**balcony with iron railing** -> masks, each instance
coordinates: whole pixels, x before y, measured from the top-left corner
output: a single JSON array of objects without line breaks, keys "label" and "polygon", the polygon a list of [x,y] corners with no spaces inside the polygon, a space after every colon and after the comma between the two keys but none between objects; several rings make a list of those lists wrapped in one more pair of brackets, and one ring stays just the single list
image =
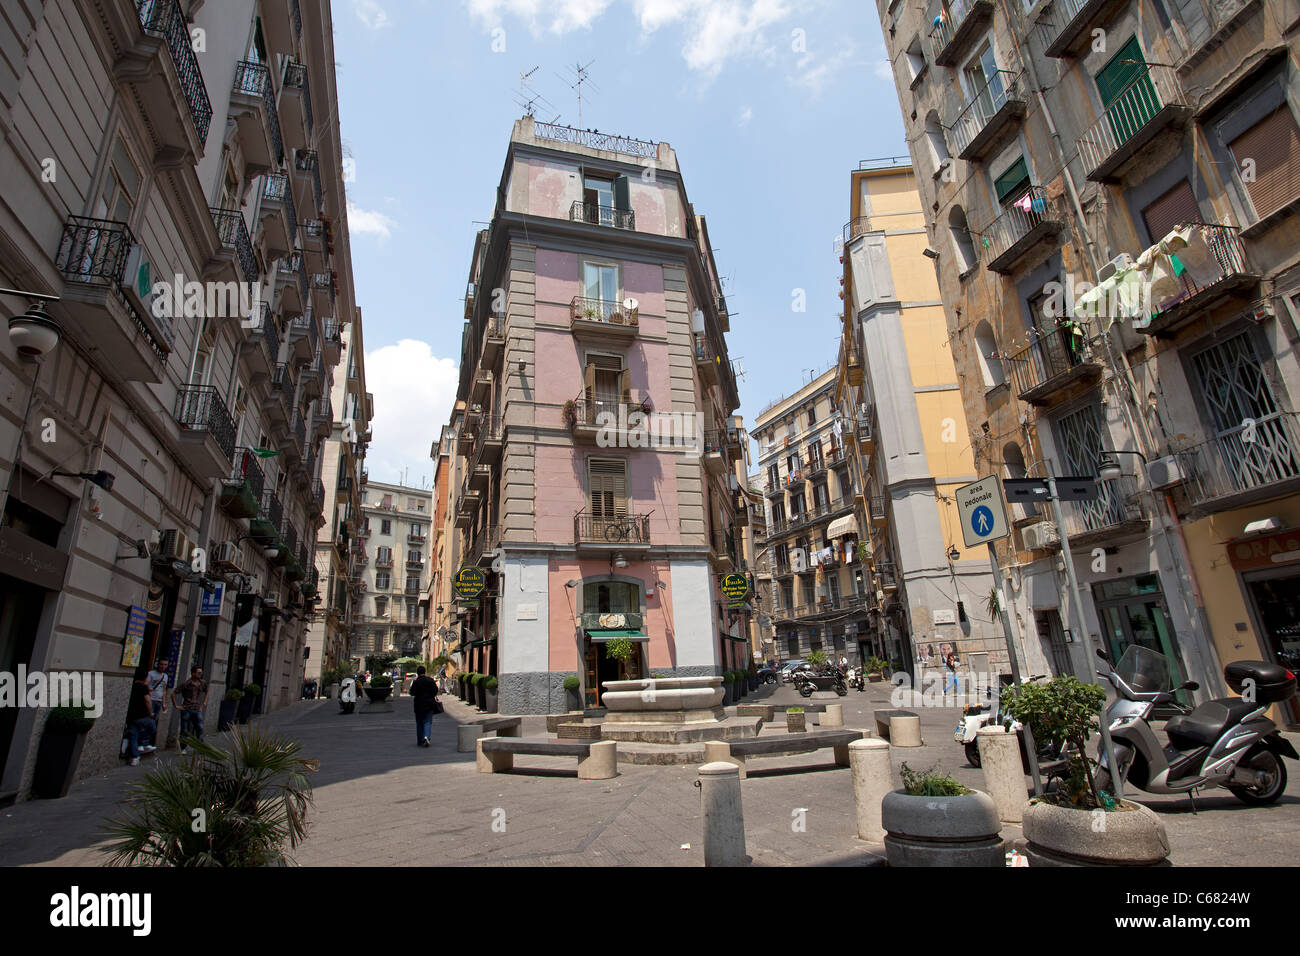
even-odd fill
[{"label": "balcony with iron railing", "polygon": [[314,217],[324,217],[325,213],[323,188],[320,174],[318,153],[314,150],[304,149],[297,149],[294,155],[294,169],[300,181],[304,182],[311,191],[304,193],[304,198],[314,199]]},{"label": "balcony with iron railing", "polygon": [[[163,138],[163,146],[180,146],[193,156],[201,154],[207,139],[213,112],[185,16],[177,0],[135,0],[140,25],[146,35],[160,40],[165,45],[175,78],[174,89],[169,75],[152,70],[139,70],[124,78],[136,85],[147,108],[155,110],[159,121],[149,125]],[[184,117],[175,114],[175,102],[184,102]],[[192,130],[195,140],[191,141],[185,132],[175,139],[180,130]]]},{"label": "balcony with iron railing", "polygon": [[219,506],[229,517],[252,519],[256,517],[260,508],[265,485],[265,479],[259,458],[251,448],[236,447],[229,476],[222,481],[222,490],[217,502]]},{"label": "balcony with iron railing", "polygon": [[1071,545],[1081,548],[1103,543],[1109,543],[1145,533],[1150,525],[1140,496],[1141,492],[1135,478],[1126,475],[1114,480],[1096,482],[1098,497],[1091,500],[1061,502],[1061,507]]},{"label": "balcony with iron railing", "polygon": [[300,144],[305,147],[312,141],[314,132],[314,120],[307,69],[305,65],[293,59],[286,64],[281,102],[284,108],[286,126],[290,131],[290,141],[294,144]]},{"label": "balcony with iron railing", "polygon": [[225,478],[229,475],[236,439],[234,422],[219,392],[213,386],[185,385],[178,388],[174,418],[180,430],[180,449],[183,459],[198,473],[206,478]]},{"label": "balcony with iron railing", "polygon": [[1002,274],[1012,273],[1032,253],[1045,246],[1052,247],[1059,245],[1065,229],[1065,219],[1058,200],[1048,199],[1045,190],[1038,186],[1031,186],[1021,197],[1003,206],[1003,211],[983,232],[988,248],[989,260],[987,269]]},{"label": "balcony with iron railing", "polygon": [[993,5],[991,0],[942,0],[933,26],[929,34],[930,47],[933,61],[940,66],[955,66],[966,48],[979,35],[992,16]]},{"label": "balcony with iron railing", "polygon": [[316,437],[327,437],[331,434],[333,427],[333,413],[331,397],[324,395],[313,402],[312,417],[312,426]]},{"label": "balcony with iron railing", "polygon": [[139,282],[153,282],[147,271],[127,277],[126,266],[137,241],[125,223],[71,216],[64,225],[54,262],[63,279],[60,306],[77,341],[93,349],[118,374],[131,381],[161,382],[165,359],[172,349],[174,333],[171,318],[144,307]]},{"label": "balcony with iron railing", "polygon": [[575,296],[570,303],[571,331],[579,337],[624,342],[636,339],[639,329],[638,309],[626,309],[621,301]]},{"label": "balcony with iron railing", "polygon": [[324,322],[324,334],[321,344],[328,365],[338,364],[343,345],[342,340],[342,323],[336,319],[330,318]]},{"label": "balcony with iron railing", "polygon": [[288,255],[294,250],[298,237],[298,226],[296,210],[288,174],[284,172],[271,172],[265,178],[263,189],[261,212],[264,235],[269,255],[276,256]]},{"label": "balcony with iron railing", "polygon": [[847,377],[851,386],[862,387],[864,380],[864,368],[860,351],[855,347],[844,349],[844,359]]},{"label": "balcony with iron railing", "polygon": [[890,497],[883,495],[868,496],[868,516],[871,521],[876,522],[885,522],[888,518]]},{"label": "balcony with iron railing", "polygon": [[1191,228],[1191,241],[1196,244],[1172,253],[1171,263],[1176,290],[1151,305],[1153,312],[1148,321],[1133,323],[1139,332],[1158,337],[1168,336],[1177,328],[1233,300],[1240,304],[1255,298],[1261,274],[1249,265],[1238,228],[1216,224],[1184,224],[1183,228]]},{"label": "balcony with iron railing", "polygon": [[242,213],[237,209],[226,209],[211,207],[210,212],[221,244],[232,262],[237,263],[242,280],[246,283],[258,283],[261,272]]},{"label": "balcony with iron railing", "polygon": [[979,87],[971,92],[947,125],[951,130],[959,159],[971,161],[982,161],[1014,135],[1027,111],[1027,98],[1023,89],[1022,75],[1009,70],[996,70],[986,77]]},{"label": "balcony with iron railing", "polygon": [[249,165],[263,169],[283,164],[284,155],[283,141],[273,85],[268,65],[255,61],[241,60],[236,62],[230,116],[236,123],[245,160]]},{"label": "balcony with iron railing", "polygon": [[480,566],[490,566],[499,541],[499,531],[497,525],[489,523],[482,528],[472,542],[469,549],[469,563]]},{"label": "balcony with iron railing", "polygon": [[281,306],[286,313],[302,314],[310,303],[308,281],[303,254],[299,252],[295,252],[279,260],[276,276],[277,285],[281,290]]},{"label": "balcony with iron railing", "polygon": [[579,200],[572,203],[570,211],[570,221],[579,222],[628,230],[635,230],[635,213],[629,209],[620,209],[610,206],[584,202]]},{"label": "balcony with iron railing", "polygon": [[1212,513],[1300,492],[1300,417],[1294,412],[1273,411],[1219,432],[1209,440],[1177,452],[1184,478],[1188,499],[1199,512]]},{"label": "balcony with iron railing", "polygon": [[651,542],[648,514],[593,514],[583,509],[574,515],[574,531],[575,545],[581,549],[585,547],[606,550],[614,550],[634,548],[648,548]]},{"label": "balcony with iron railing", "polygon": [[250,536],[264,547],[277,546],[280,541],[280,529],[283,523],[283,508],[281,500],[272,487],[265,487],[257,517],[250,521]]},{"label": "balcony with iron railing", "polygon": [[335,305],[337,292],[336,285],[336,279],[333,273],[313,273],[310,278],[310,286],[312,291],[319,294],[318,298],[322,307],[323,312],[326,305],[331,311]]},{"label": "balcony with iron railing", "polygon": [[720,371],[721,359],[717,351],[706,334],[695,333],[694,339],[696,367],[703,386],[708,387],[718,384]]},{"label": "balcony with iron railing", "polygon": [[1037,405],[1048,405],[1072,396],[1080,388],[1089,387],[1099,379],[1103,370],[1101,363],[1095,359],[1084,326],[1074,321],[1059,325],[1056,329],[1036,334],[1031,342],[1009,356],[1006,362],[1010,367],[1015,390],[1021,400]]},{"label": "balcony with iron railing", "polygon": [[609,398],[588,399],[584,390],[562,413],[576,441],[589,444],[597,442],[602,433],[615,437],[626,434],[651,409],[647,402],[622,401]]},{"label": "balcony with iron railing", "polygon": [[1107,22],[1113,13],[1127,5],[1128,0],[1056,0],[1043,11],[1038,20],[1037,28],[1044,45],[1046,55],[1055,58],[1079,56],[1089,49],[1094,41],[1092,27]]},{"label": "balcony with iron railing", "polygon": [[895,591],[898,586],[898,581],[896,565],[892,562],[880,562],[875,565],[874,573],[879,589],[888,592]]},{"label": "balcony with iron railing", "polygon": [[391,569],[393,566],[393,561],[392,554],[380,551],[376,558],[374,563],[376,568]]},{"label": "balcony with iron railing", "polygon": [[1125,168],[1163,131],[1183,127],[1191,113],[1174,68],[1160,65],[1144,65],[1129,85],[1108,105],[1095,123],[1080,137],[1077,145],[1080,158],[1088,179],[1097,182],[1110,182],[1118,180]]},{"label": "balcony with iron railing", "polygon": [[870,217],[864,216],[860,216],[852,219],[843,227],[843,241],[846,245],[854,239],[873,231],[872,225]]}]

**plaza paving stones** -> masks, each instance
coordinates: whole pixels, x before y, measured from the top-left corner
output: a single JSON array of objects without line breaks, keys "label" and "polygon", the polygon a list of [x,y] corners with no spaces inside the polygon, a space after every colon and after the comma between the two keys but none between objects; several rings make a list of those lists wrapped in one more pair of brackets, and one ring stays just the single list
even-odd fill
[{"label": "plaza paving stones", "polygon": [[[391,713],[340,714],[333,700],[303,701],[257,722],[298,739],[306,755],[320,759],[309,837],[294,856],[304,866],[391,865],[596,866],[703,866],[701,809],[695,765],[647,766],[619,763],[619,777],[603,781],[577,780],[572,759],[533,757],[527,771],[487,775],[476,772],[473,754],[456,754],[456,723],[482,716],[460,701],[443,697],[446,713],[435,718],[430,748],[416,747],[410,698],[401,697]],[[831,751],[751,761],[742,794],[748,852],[755,866],[819,865],[874,866],[884,862],[881,848],[856,840],[849,770],[834,767]],[[1161,815],[1169,834],[1175,865],[1292,865],[1300,836],[1300,765],[1289,761],[1291,780],[1281,803],[1269,808],[1248,808],[1223,791],[1197,797],[1195,814],[1187,797],[1137,796]],[[0,865],[101,865],[101,821],[121,803],[130,784],[156,762],[179,759],[170,751],[77,783],[63,800],[23,802],[0,810]],[[892,751],[894,766],[927,767],[936,763],[968,786],[982,787],[983,772],[970,766],[951,735],[960,710],[955,707],[909,707],[921,715],[924,748]],[[873,710],[889,708],[887,685],[871,685],[842,699],[846,728],[874,728]],[[743,700],[777,705],[776,719],[763,734],[785,733],[781,707],[805,703],[790,687],[766,688]],[[545,717],[524,718],[524,736],[545,736]],[[1022,839],[1018,827],[1007,826],[1002,836],[1012,842]]]}]

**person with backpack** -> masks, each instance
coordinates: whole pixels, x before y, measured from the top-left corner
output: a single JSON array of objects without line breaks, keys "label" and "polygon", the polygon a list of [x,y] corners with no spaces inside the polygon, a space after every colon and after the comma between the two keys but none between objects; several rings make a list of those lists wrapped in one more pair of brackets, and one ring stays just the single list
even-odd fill
[{"label": "person with backpack", "polygon": [[433,715],[441,711],[441,707],[438,702],[438,684],[431,678],[427,676],[425,666],[417,666],[417,676],[410,689],[414,704],[418,746],[429,747]]}]

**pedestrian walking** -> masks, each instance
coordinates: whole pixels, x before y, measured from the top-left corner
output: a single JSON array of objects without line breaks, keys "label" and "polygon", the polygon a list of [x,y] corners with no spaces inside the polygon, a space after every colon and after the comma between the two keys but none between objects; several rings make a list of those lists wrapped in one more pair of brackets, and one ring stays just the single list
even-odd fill
[{"label": "pedestrian walking", "polygon": [[945,658],[944,662],[947,669],[945,677],[944,694],[946,696],[951,685],[955,690],[956,694],[961,695],[960,682],[958,677],[957,668],[960,664],[955,654],[955,651],[950,650]]},{"label": "pedestrian walking", "polygon": [[431,731],[433,715],[441,710],[438,700],[438,684],[426,674],[425,666],[417,666],[417,677],[409,690],[414,702],[417,736],[417,746],[430,747],[429,739]]},{"label": "pedestrian walking", "polygon": [[166,694],[169,684],[169,679],[166,672],[167,661],[163,659],[157,659],[152,670],[148,672],[146,679],[148,686],[153,719],[157,722],[161,713],[166,713]]},{"label": "pedestrian walking", "polygon": [[128,707],[126,732],[127,738],[127,758],[130,765],[135,766],[139,764],[139,754],[152,752],[158,748],[150,743],[156,733],[156,722],[153,717],[149,686],[146,680],[138,680],[133,683]]},{"label": "pedestrian walking", "polygon": [[204,716],[208,700],[209,684],[202,679],[203,671],[200,666],[192,667],[190,678],[178,687],[173,696],[173,702],[181,711],[180,736],[180,753],[185,756],[188,751],[186,740],[187,735],[200,743],[203,739]]}]

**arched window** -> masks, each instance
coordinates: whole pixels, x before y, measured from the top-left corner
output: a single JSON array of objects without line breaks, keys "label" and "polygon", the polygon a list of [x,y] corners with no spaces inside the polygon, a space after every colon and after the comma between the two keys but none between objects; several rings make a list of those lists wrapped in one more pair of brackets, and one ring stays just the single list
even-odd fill
[{"label": "arched window", "polygon": [[949,216],[949,229],[958,263],[960,273],[964,274],[974,268],[978,261],[972,237],[969,230],[965,213],[961,206],[955,205],[951,210]]},{"label": "arched window", "polygon": [[951,161],[951,155],[947,146],[943,128],[936,110],[932,110],[926,115],[925,126],[925,135],[930,149],[932,162],[936,172],[945,161]]},{"label": "arched window", "polygon": [[979,356],[979,365],[982,372],[986,389],[1002,385],[1005,381],[1005,374],[997,343],[990,325],[987,321],[980,321],[974,330],[976,346]]}]

